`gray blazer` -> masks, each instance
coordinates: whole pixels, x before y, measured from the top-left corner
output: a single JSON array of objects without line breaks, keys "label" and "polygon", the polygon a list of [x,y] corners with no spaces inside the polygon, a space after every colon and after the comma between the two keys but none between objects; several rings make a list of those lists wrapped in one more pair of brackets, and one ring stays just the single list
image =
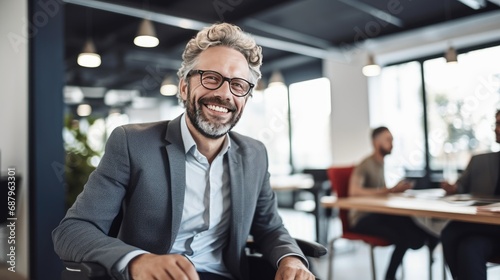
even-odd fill
[{"label": "gray blazer", "polygon": [[[141,249],[157,254],[167,254],[171,249],[179,229],[184,204],[185,182],[185,153],[180,128],[181,117],[168,122],[125,125],[114,130],[106,144],[106,152],[97,168],[90,176],[84,189],[59,225],[53,232],[53,240],[56,253],[64,260],[97,262],[105,266],[114,278],[121,279],[119,275],[111,270],[114,264],[126,254],[134,250]],[[231,216],[230,231],[227,246],[224,250],[224,262],[233,276],[238,279],[248,279],[248,267],[244,248],[250,233],[262,247],[264,256],[274,265],[285,254],[297,254],[305,258],[295,242],[284,227],[281,219],[278,214],[275,195],[270,186],[266,151],[264,145],[260,142],[230,131],[232,145],[225,157],[229,167],[231,186]],[[107,236],[113,220],[121,209],[124,211],[118,238],[114,238]]]},{"label": "gray blazer", "polygon": [[469,193],[475,195],[493,196],[499,179],[500,155],[499,153],[487,153],[478,155],[472,157],[466,169],[462,174],[457,182],[458,192],[461,193]]}]

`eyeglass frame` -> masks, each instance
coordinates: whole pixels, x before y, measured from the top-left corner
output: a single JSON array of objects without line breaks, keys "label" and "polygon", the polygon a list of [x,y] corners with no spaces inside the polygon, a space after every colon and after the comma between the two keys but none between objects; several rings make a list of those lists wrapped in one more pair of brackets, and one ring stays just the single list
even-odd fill
[{"label": "eyeglass frame", "polygon": [[[219,72],[211,70],[206,70],[194,69],[190,71],[189,70],[187,77],[189,77],[196,73],[200,75],[200,83],[205,89],[212,90],[216,90],[220,88],[224,83],[226,81],[227,81],[229,85],[229,89],[231,93],[232,94],[237,97],[244,97],[248,95],[252,90],[255,86],[256,85],[252,83],[245,79],[237,77],[233,78],[226,77],[219,73]],[[216,87],[214,88],[210,88],[206,86],[203,82],[203,74],[208,72],[216,74],[222,77],[220,84]],[[231,87],[231,82],[234,80],[240,80],[245,82],[248,83],[249,87],[248,91],[244,94],[243,95],[239,95],[234,93]]]}]

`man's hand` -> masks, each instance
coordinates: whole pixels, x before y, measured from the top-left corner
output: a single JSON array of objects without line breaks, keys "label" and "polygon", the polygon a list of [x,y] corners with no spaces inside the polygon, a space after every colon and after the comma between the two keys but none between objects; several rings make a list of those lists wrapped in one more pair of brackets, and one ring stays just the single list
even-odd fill
[{"label": "man's hand", "polygon": [[185,257],[181,255],[173,255],[175,254],[167,255],[143,254],[133,258],[129,264],[129,271],[130,275],[133,280],[149,280],[153,279],[160,280],[169,280],[173,279],[178,280],[199,280],[199,277],[192,263]]},{"label": "man's hand", "polygon": [[447,182],[441,182],[441,188],[445,190],[447,195],[455,194],[457,191],[457,186],[455,185],[450,184]]},{"label": "man's hand", "polygon": [[391,193],[400,193],[413,188],[413,182],[406,180],[401,180],[403,181],[397,182],[399,183],[388,191]]},{"label": "man's hand", "polygon": [[301,260],[298,257],[290,256],[284,258],[279,262],[279,266],[275,276],[275,280],[313,280],[315,279],[314,275],[310,272]]}]

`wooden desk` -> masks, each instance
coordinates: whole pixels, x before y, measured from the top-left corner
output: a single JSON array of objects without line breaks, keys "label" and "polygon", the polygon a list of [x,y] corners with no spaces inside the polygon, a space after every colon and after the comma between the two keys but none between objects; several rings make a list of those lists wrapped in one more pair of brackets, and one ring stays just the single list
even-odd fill
[{"label": "wooden desk", "polygon": [[330,196],[323,197],[321,201],[323,207],[330,208],[356,209],[361,211],[399,215],[412,216],[431,217],[471,222],[493,224],[500,225],[500,213],[496,213],[477,211],[476,206],[468,206],[458,205],[439,199],[430,199],[410,197],[406,197],[402,195],[390,195],[388,196],[366,197],[353,197],[337,199],[336,197]]}]

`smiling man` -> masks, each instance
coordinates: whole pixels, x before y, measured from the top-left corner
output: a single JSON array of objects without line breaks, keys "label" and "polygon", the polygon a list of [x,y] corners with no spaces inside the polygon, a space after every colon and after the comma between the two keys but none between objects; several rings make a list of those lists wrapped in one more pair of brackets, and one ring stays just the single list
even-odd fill
[{"label": "smiling man", "polygon": [[[63,260],[96,262],[106,267],[115,279],[250,279],[250,273],[244,247],[250,234],[261,247],[265,258],[278,269],[274,279],[315,279],[306,266],[307,262],[297,245],[287,232],[277,212],[275,195],[270,187],[266,150],[262,143],[230,131],[238,122],[254,86],[260,77],[261,49],[250,36],[233,25],[224,23],[205,28],[189,41],[183,54],[183,62],[179,72],[179,99],[186,107],[185,113],[171,121],[143,124],[125,125],[114,130],[106,145],[106,152],[97,168],[91,175],[83,191],[53,234],[55,250]],[[113,221],[120,212],[124,214],[117,238],[107,236]]]}]

